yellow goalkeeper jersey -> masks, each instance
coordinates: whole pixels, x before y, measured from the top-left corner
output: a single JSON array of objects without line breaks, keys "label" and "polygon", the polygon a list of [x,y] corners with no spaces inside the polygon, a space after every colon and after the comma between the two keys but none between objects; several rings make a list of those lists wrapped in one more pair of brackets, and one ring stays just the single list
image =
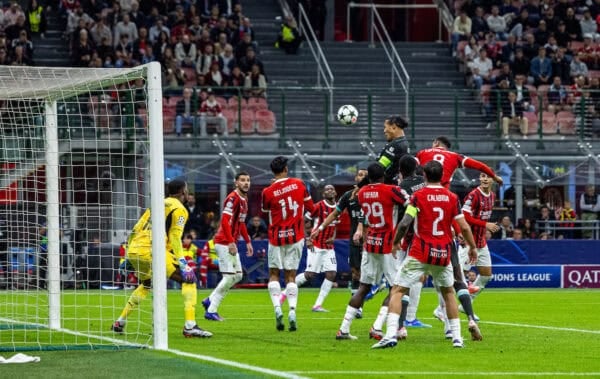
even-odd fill
[{"label": "yellow goalkeeper jersey", "polygon": [[[177,259],[184,257],[184,251],[182,245],[182,237],[185,225],[188,218],[188,212],[184,205],[177,199],[172,197],[167,197],[164,202],[165,206],[165,220],[166,242],[166,250],[174,254]],[[152,247],[151,224],[151,216],[150,209],[147,208],[134,227],[130,236],[128,246],[131,249],[148,249]]]}]

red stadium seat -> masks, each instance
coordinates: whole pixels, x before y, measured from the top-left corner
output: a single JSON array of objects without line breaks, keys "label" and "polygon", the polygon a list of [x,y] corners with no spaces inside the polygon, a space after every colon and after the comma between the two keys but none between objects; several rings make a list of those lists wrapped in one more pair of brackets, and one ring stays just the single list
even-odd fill
[{"label": "red stadium seat", "polygon": [[572,41],[571,40],[569,48],[570,46],[571,51],[576,52],[581,49],[584,45],[584,42],[578,41]]},{"label": "red stadium seat", "polygon": [[558,130],[557,120],[553,112],[544,111],[542,114],[542,133],[545,135],[549,135],[556,134]]},{"label": "red stadium seat", "polygon": [[275,114],[269,110],[264,109],[262,110],[257,110],[255,115],[256,119],[256,125],[257,133],[262,135],[275,133],[276,129]]},{"label": "red stadium seat", "polygon": [[215,99],[219,105],[220,105],[223,110],[227,108],[228,108],[228,103],[226,98],[220,96],[216,96]]},{"label": "red stadium seat", "polygon": [[560,134],[567,135],[572,135],[576,134],[576,119],[573,113],[569,111],[562,111],[557,114],[556,118],[558,123],[559,131],[560,129]]},{"label": "red stadium seat", "polygon": [[492,87],[492,85],[488,84],[483,84],[480,90],[481,92],[481,99],[483,104],[488,104],[490,100],[490,96]]},{"label": "red stadium seat", "polygon": [[241,126],[240,128],[241,134],[247,135],[249,134],[253,134],[255,131],[255,116],[253,111],[245,109],[243,109],[242,112]]},{"label": "red stadium seat", "polygon": [[531,104],[535,106],[536,110],[538,108],[537,89],[535,86],[531,85],[526,85],[526,87],[528,90],[530,95],[531,103]]},{"label": "red stadium seat", "polygon": [[600,78],[600,70],[589,70],[588,73],[589,78]]},{"label": "red stadium seat", "polygon": [[226,108],[222,111],[223,115],[227,120],[228,134],[232,134],[236,132],[237,125],[239,124],[238,119],[238,112],[239,111]]},{"label": "red stadium seat", "polygon": [[163,105],[163,134],[169,134],[175,132],[175,118],[176,114],[175,105],[171,106],[167,101]]},{"label": "red stadium seat", "polygon": [[538,125],[538,117],[536,112],[523,112],[523,117],[527,119],[528,121],[528,129],[527,134],[533,134],[537,133]]},{"label": "red stadium seat", "polygon": [[252,111],[264,110],[268,109],[268,105],[266,99],[261,97],[252,97],[247,100],[247,109],[254,110]]},{"label": "red stadium seat", "polygon": [[[548,98],[547,96],[549,91],[550,85],[539,85],[537,89],[538,96],[541,95],[543,100],[543,109],[547,109],[548,103]],[[539,99],[536,99],[536,110],[539,106]]]},{"label": "red stadium seat", "polygon": [[188,86],[195,86],[197,82],[196,72],[195,68],[183,67],[182,68],[183,72],[184,70],[185,76],[185,85]]},{"label": "red stadium seat", "polygon": [[[234,96],[230,98],[228,102],[228,107],[233,110],[237,111],[238,110],[239,102],[239,98],[236,96]],[[245,99],[243,98],[241,98],[241,104],[242,108],[246,106],[247,103]]]},{"label": "red stadium seat", "polygon": [[462,60],[463,58],[464,60],[464,55],[465,49],[468,44],[468,41],[464,40],[463,41],[459,41],[457,47],[457,57]]}]

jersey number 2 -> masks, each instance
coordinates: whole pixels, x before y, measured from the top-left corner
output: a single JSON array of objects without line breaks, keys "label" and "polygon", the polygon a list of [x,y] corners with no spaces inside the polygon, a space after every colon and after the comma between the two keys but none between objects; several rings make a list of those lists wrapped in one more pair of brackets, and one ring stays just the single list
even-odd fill
[{"label": "jersey number 2", "polygon": [[438,225],[440,221],[444,218],[444,212],[442,208],[438,207],[434,207],[433,210],[434,211],[438,214],[438,217],[433,221],[432,232],[433,236],[442,236],[444,235],[444,231],[438,229]]}]

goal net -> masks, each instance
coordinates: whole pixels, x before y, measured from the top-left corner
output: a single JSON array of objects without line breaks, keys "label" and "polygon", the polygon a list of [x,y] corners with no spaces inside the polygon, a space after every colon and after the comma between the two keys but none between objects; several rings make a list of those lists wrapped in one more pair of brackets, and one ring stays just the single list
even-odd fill
[{"label": "goal net", "polygon": [[[128,232],[145,209],[156,202],[160,205],[151,217],[163,217],[162,98],[158,63],[128,69],[53,68],[0,66],[0,351],[13,351],[138,346],[150,345],[161,336],[166,329],[162,324],[156,325],[153,318],[158,316],[150,299],[130,316],[125,334],[116,335],[110,330],[136,283],[136,278],[124,262],[123,255]],[[159,291],[153,302],[165,302],[165,292]],[[164,251],[164,236],[155,247]]]}]

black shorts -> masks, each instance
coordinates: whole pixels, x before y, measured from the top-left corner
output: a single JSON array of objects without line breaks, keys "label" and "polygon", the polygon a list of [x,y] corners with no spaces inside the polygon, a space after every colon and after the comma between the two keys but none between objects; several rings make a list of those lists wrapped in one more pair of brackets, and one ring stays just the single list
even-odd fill
[{"label": "black shorts", "polygon": [[361,267],[362,253],[363,248],[362,245],[357,246],[351,241],[350,240],[349,247],[349,265],[350,267],[359,271]]}]

